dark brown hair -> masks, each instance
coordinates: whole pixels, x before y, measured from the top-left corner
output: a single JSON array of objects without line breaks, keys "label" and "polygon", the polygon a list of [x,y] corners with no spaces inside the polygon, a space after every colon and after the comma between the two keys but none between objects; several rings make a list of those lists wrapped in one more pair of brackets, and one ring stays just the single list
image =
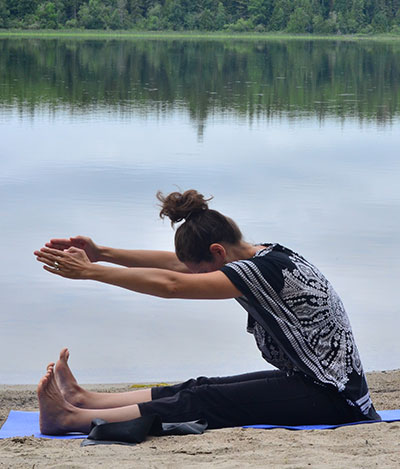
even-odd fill
[{"label": "dark brown hair", "polygon": [[192,189],[181,193],[176,191],[165,196],[159,191],[156,195],[161,204],[160,218],[168,217],[171,221],[171,225],[186,220],[178,228],[175,234],[175,249],[177,256],[181,262],[191,262],[212,261],[213,257],[209,250],[210,244],[224,242],[232,244],[236,244],[242,239],[242,235],[238,227],[234,221],[217,211],[208,208],[208,203],[213,197],[206,199],[203,195]]}]

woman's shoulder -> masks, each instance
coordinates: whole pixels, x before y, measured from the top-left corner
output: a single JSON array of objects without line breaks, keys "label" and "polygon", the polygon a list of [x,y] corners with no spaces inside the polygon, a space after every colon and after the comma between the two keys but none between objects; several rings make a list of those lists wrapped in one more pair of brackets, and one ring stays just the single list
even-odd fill
[{"label": "woman's shoulder", "polygon": [[273,255],[279,254],[278,257],[285,257],[287,258],[291,256],[296,256],[301,257],[291,249],[278,243],[261,243],[258,245],[265,246],[254,254],[253,258],[263,257],[266,256],[270,259],[276,256]]}]

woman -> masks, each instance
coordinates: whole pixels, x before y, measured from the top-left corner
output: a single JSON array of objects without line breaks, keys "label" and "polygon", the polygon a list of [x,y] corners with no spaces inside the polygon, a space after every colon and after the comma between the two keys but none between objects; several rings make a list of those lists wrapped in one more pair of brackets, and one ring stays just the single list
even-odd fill
[{"label": "woman", "polygon": [[[67,240],[53,240],[35,254],[48,272],[67,278],[96,280],[142,293],[166,298],[219,299],[235,298],[248,313],[248,331],[253,334],[263,357],[278,369],[222,378],[197,378],[177,385],[113,394],[88,392],[79,386],[68,366],[68,350],[62,350],[56,368],[52,362],[38,386],[41,431],[49,435],[73,431],[87,432],[94,417],[111,422],[129,420],[150,414],[158,414],[164,422],[188,421],[203,418],[207,420],[210,428],[216,428],[263,423],[287,425],[324,423],[331,424],[380,419],[371,401],[359,356],[342,302],[325,277],[303,257],[278,244],[253,245],[244,241],[238,227],[231,219],[208,207],[208,200],[193,189],[182,193],[174,192],[165,197],[158,193],[162,206],[160,217],[170,217],[171,224],[182,222],[175,234],[175,253],[156,251],[128,251],[96,246],[90,238],[78,237]],[[101,266],[97,261],[110,262],[124,267]]]}]

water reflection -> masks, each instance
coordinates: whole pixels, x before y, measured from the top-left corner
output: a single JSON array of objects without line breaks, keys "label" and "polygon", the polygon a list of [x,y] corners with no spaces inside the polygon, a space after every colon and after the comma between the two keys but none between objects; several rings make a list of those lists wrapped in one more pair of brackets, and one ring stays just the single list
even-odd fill
[{"label": "water reflection", "polygon": [[307,115],[317,116],[321,120],[334,116],[344,119],[349,116],[385,124],[399,114],[400,93],[398,79],[400,72],[400,45],[396,43],[356,43],[325,41],[316,42],[308,41],[232,41],[132,40],[0,39],[0,105],[3,111],[10,107],[18,108],[21,113],[33,115],[44,108],[56,112],[61,108],[66,109],[72,114],[99,111],[118,112],[120,116],[167,114],[178,109],[187,110],[200,131],[209,116],[232,114],[253,119],[278,117],[283,115],[297,119]]}]

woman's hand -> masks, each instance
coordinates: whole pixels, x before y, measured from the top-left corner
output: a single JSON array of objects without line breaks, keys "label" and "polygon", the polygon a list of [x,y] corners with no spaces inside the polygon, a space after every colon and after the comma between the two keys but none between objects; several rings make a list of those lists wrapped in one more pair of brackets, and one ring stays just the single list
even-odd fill
[{"label": "woman's hand", "polygon": [[100,260],[100,256],[101,254],[99,246],[95,244],[91,238],[82,236],[78,236],[67,239],[52,239],[44,245],[49,248],[54,249],[61,251],[64,251],[72,247],[78,248],[84,251],[91,262],[96,262]]},{"label": "woman's hand", "polygon": [[46,264],[42,267],[47,271],[66,278],[75,279],[84,279],[88,278],[88,271],[92,265],[91,261],[84,250],[72,246],[65,250],[55,249],[47,247],[44,247],[34,253],[38,261]]}]

